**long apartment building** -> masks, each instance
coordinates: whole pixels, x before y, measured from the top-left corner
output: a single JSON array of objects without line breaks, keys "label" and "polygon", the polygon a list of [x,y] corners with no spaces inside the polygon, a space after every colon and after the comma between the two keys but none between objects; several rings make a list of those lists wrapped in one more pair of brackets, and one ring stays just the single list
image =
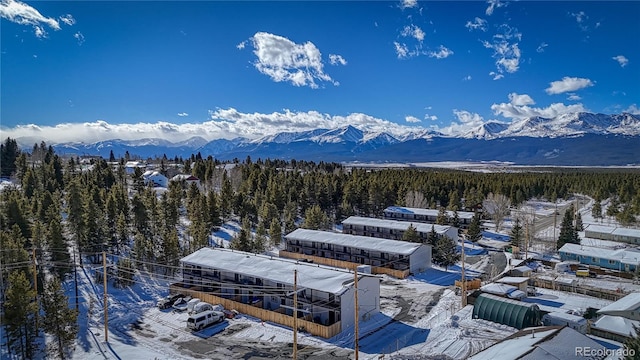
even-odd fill
[{"label": "long apartment building", "polygon": [[422,223],[420,222],[411,223],[403,221],[351,216],[342,222],[342,232],[345,234],[368,236],[396,240],[402,240],[405,233],[410,226],[414,227],[423,242],[426,242],[433,228],[438,237],[446,236],[457,242],[458,238],[458,229],[452,226]]},{"label": "long apartment building", "polygon": [[431,267],[431,246],[425,244],[363,236],[323,231],[303,229],[298,229],[285,236],[285,250],[280,252],[280,257],[306,258],[322,264],[341,267],[355,268],[359,265],[370,265],[372,273],[386,273],[398,277],[405,277],[412,273],[420,273]]},{"label": "long apartment building", "polygon": [[[275,257],[217,248],[202,248],[180,260],[183,280],[181,287],[172,287],[172,291],[183,292],[180,288],[197,290],[197,292],[187,292],[195,296],[215,296],[212,301],[224,304],[227,299],[226,307],[243,308],[250,315],[287,325],[292,323],[294,308],[294,282],[297,289],[297,318],[311,324],[307,330],[311,331],[312,325],[317,324],[337,331],[315,333],[329,337],[354,326],[354,285],[355,281],[354,273],[344,270]],[[368,274],[358,274],[359,319],[366,320],[380,311],[380,277]],[[297,272],[297,281],[294,280],[294,271]]]},{"label": "long apartment building", "polygon": [[[395,206],[390,206],[383,211],[383,216],[385,219],[407,221],[431,223],[435,223],[440,210],[434,209],[415,208]],[[474,213],[472,212],[457,211],[459,223],[461,229],[467,229],[472,221]],[[447,215],[450,219],[454,217],[454,211],[447,211]]]}]

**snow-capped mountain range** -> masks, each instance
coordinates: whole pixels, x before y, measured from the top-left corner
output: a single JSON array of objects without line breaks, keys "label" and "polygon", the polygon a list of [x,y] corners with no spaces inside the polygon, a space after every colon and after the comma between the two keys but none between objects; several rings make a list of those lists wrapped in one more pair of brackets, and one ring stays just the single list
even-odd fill
[{"label": "snow-capped mountain range", "polygon": [[[187,157],[194,153],[224,159],[243,158],[249,155],[253,157],[335,161],[398,162],[433,161],[507,161],[524,164],[578,165],[623,165],[640,163],[640,116],[626,113],[610,115],[581,112],[564,114],[553,118],[530,117],[508,123],[490,121],[464,133],[452,135],[421,128],[400,136],[394,136],[385,132],[375,132],[349,125],[334,129],[317,129],[298,132],[284,132],[253,139],[244,138],[207,140],[201,137],[194,137],[184,141],[176,142],[156,138],[133,140],[107,140],[94,143],[69,143],[53,144],[58,153],[92,154],[108,157],[111,150],[117,156],[122,156],[126,152],[144,157],[179,156]],[[25,143],[23,139],[17,139],[28,151],[33,144]]]}]

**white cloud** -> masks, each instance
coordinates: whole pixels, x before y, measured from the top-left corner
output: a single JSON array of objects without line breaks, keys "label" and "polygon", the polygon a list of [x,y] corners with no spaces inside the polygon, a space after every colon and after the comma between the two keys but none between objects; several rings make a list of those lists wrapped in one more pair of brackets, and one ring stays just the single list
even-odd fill
[{"label": "white cloud", "polygon": [[545,89],[546,93],[551,95],[554,94],[558,94],[566,92],[571,92],[582,89],[588,87],[595,85],[590,79],[573,77],[563,77],[562,80],[556,81],[551,82],[549,88]]},{"label": "white cloud", "polygon": [[331,65],[339,65],[337,64],[343,65],[347,65],[347,61],[340,55],[335,54],[331,54],[330,53],[329,58]]},{"label": "white cloud", "polygon": [[489,5],[486,10],[485,13],[489,16],[493,14],[494,10],[494,9],[507,6],[508,3],[504,2],[502,2],[499,0],[488,0],[487,2]]},{"label": "white cloud", "polygon": [[587,111],[582,104],[576,104],[566,105],[562,103],[554,103],[545,108],[538,108],[525,105],[515,105],[511,103],[502,103],[498,104],[493,104],[490,109],[497,115],[501,115],[504,117],[514,119],[520,119],[528,117],[533,117],[537,116],[547,118],[552,118],[562,114],[574,112],[582,112]]},{"label": "white cloud", "polygon": [[180,112],[182,113],[178,113],[177,116],[181,117],[185,117],[189,116],[189,114],[185,112]]},{"label": "white cloud", "polygon": [[398,58],[400,59],[407,58],[409,54],[409,51],[407,45],[403,43],[394,42],[395,50]]},{"label": "white cloud", "polygon": [[246,40],[241,42],[237,45],[236,44],[236,48],[241,50],[245,48],[247,42]]},{"label": "white cloud", "polygon": [[474,113],[464,110],[460,110],[454,109],[453,112],[459,122],[468,125],[472,126],[479,125],[483,123],[483,117],[476,113]]},{"label": "white cloud", "polygon": [[583,23],[588,17],[585,13],[584,11],[581,11],[577,13],[570,13],[570,16],[574,17],[578,23]]},{"label": "white cloud", "polygon": [[67,25],[71,26],[75,24],[76,22],[72,15],[71,14],[67,14],[59,17],[60,21],[61,21]]},{"label": "white cloud", "polygon": [[85,41],[85,39],[84,35],[80,32],[79,31],[74,34],[74,38],[76,38],[78,42],[78,45],[82,45]]},{"label": "white cloud", "polygon": [[475,17],[474,21],[467,21],[465,27],[469,29],[469,31],[476,30],[480,30],[486,32],[487,30],[487,21],[481,18],[477,17]]},{"label": "white cloud", "polygon": [[636,115],[640,115],[640,109],[635,103],[631,105],[626,109],[622,112],[633,114]]},{"label": "white cloud", "polygon": [[[521,57],[521,52],[517,41],[521,41],[522,35],[517,29],[511,27],[506,24],[502,24],[499,28],[499,32],[494,35],[491,42],[487,41],[483,41],[482,43],[484,47],[493,50],[493,58],[497,59],[495,62],[498,74],[509,73],[514,73],[518,71]],[[495,76],[493,80],[498,80]]]},{"label": "white cloud", "polygon": [[35,35],[39,38],[43,38],[47,36],[44,26],[45,25],[55,30],[60,30],[59,22],[56,19],[43,16],[40,12],[31,6],[16,0],[2,0],[0,3],[0,17],[4,18],[12,22],[23,25],[29,25],[33,27]]},{"label": "white cloud", "polygon": [[488,74],[493,77],[493,80],[499,80],[503,78],[504,78],[504,76],[503,74],[492,71]]},{"label": "white cloud", "polygon": [[567,98],[568,100],[573,101],[578,101],[582,99],[581,97],[576,94],[572,93],[571,92]]},{"label": "white cloud", "polygon": [[621,67],[625,67],[628,63],[629,61],[625,56],[621,55],[617,55],[617,56],[612,57],[612,59],[617,61],[620,65]]},{"label": "white cloud", "polygon": [[413,24],[411,24],[404,27],[401,33],[402,37],[412,37],[414,38],[421,43],[423,42],[425,35],[424,31],[419,27]]},{"label": "white cloud", "polygon": [[324,72],[324,65],[320,51],[313,43],[309,41],[303,44],[298,44],[284,37],[264,32],[258,32],[251,39],[257,59],[254,63],[255,68],[262,73],[268,76],[275,82],[288,82],[295,86],[308,86],[312,88],[318,88],[316,81],[325,82],[329,82],[337,86],[337,82]]},{"label": "white cloud", "polygon": [[545,49],[548,45],[547,43],[543,42],[538,46],[539,47],[535,50],[539,53],[541,53],[545,51]]},{"label": "white cloud", "polygon": [[437,59],[441,59],[446,58],[454,54],[455,53],[451,50],[442,45],[441,44],[438,50],[439,51],[430,51],[428,54],[429,57],[434,57]]},{"label": "white cloud", "polygon": [[411,123],[420,123],[421,121],[421,120],[413,116],[406,116],[405,119],[406,122]]},{"label": "white cloud", "polygon": [[510,100],[510,104],[518,106],[527,105],[532,105],[536,103],[534,101],[529,95],[525,94],[510,93],[508,96],[509,100]]},{"label": "white cloud", "polygon": [[462,80],[464,81],[468,81],[472,79],[472,76],[470,75],[465,76]]},{"label": "white cloud", "polygon": [[400,7],[403,9],[409,8],[413,8],[417,7],[418,4],[417,0],[401,0],[401,2]]},{"label": "white cloud", "polygon": [[434,121],[438,120],[438,117],[435,115],[433,115],[425,114],[424,119],[427,120]]}]

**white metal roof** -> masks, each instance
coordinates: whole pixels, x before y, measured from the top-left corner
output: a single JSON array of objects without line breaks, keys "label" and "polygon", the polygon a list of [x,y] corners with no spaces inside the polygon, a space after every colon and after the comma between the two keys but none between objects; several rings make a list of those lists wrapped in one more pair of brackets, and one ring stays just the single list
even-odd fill
[{"label": "white metal roof", "polygon": [[443,225],[422,223],[418,222],[412,223],[405,221],[390,220],[355,216],[351,216],[342,222],[343,225],[347,224],[363,226],[372,226],[379,227],[401,231],[406,231],[411,224],[418,232],[427,233],[431,232],[432,228],[439,234],[444,234],[453,227]]},{"label": "white metal roof", "polygon": [[618,227],[613,231],[613,235],[624,236],[639,238],[640,238],[640,229],[622,228]]},{"label": "white metal roof", "polygon": [[558,252],[572,253],[570,254],[581,255],[587,257],[595,257],[610,260],[617,260],[625,264],[640,265],[640,252],[636,250],[626,249],[619,249],[615,250],[603,248],[587,246],[577,244],[567,243],[560,248]]},{"label": "white metal roof", "polygon": [[604,234],[611,234],[616,228],[614,227],[597,225],[593,224],[589,224],[586,228],[585,230]]},{"label": "white metal roof", "polygon": [[510,284],[520,284],[528,281],[530,279],[526,277],[504,277],[502,278],[497,280],[497,282],[501,283]]},{"label": "white metal roof", "polygon": [[511,285],[496,283],[491,283],[489,284],[484,285],[479,289],[483,292],[484,292],[497,295],[506,295],[517,290],[517,287]]},{"label": "white metal roof", "polygon": [[600,309],[597,313],[605,313],[610,311],[614,312],[625,311],[637,311],[640,307],[640,292],[633,292],[618,300]]},{"label": "white metal roof", "polygon": [[358,249],[369,250],[406,255],[410,255],[422,246],[428,246],[422,244],[409,242],[370,237],[314,230],[304,229],[297,229],[284,237],[287,239],[307,241],[330,244],[341,246],[346,246]]},{"label": "white metal roof", "polygon": [[[280,258],[218,248],[203,248],[179,260],[184,264],[189,264],[218,270],[227,271],[259,278],[270,280],[288,285],[293,285],[294,279],[294,270],[298,269],[298,287],[312,289],[335,294],[341,294],[353,283],[354,277],[353,273],[338,269],[308,264]],[[359,277],[370,276],[362,273]]]},{"label": "white metal roof", "polygon": [[[407,207],[394,206],[390,206],[383,211],[387,212],[422,215],[435,217],[439,214],[439,210],[435,209],[413,208]],[[473,219],[474,213],[472,212],[458,211],[458,217],[461,219]],[[447,216],[451,217],[455,216],[453,211],[447,211]]]},{"label": "white metal roof", "polygon": [[571,314],[565,312],[555,311],[547,314],[543,316],[543,318],[549,316],[547,317],[564,320],[569,322],[583,324],[581,323],[585,323],[588,321],[584,317]]},{"label": "white metal roof", "polygon": [[597,329],[625,336],[633,336],[635,333],[633,325],[640,326],[640,321],[631,320],[620,316],[603,315],[596,322],[591,325],[591,327]]}]

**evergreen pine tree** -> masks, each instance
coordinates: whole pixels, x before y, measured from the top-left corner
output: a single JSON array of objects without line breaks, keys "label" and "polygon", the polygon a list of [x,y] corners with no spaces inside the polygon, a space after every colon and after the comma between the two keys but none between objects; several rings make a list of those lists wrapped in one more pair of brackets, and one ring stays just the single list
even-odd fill
[{"label": "evergreen pine tree", "polygon": [[135,271],[133,262],[128,258],[119,258],[117,262],[117,277],[116,284],[121,287],[126,287],[131,286],[134,282],[134,277]]},{"label": "evergreen pine tree", "polygon": [[65,274],[71,270],[71,264],[68,246],[63,236],[60,216],[58,213],[58,216],[54,217],[49,224],[49,240],[51,259],[54,263],[54,268],[61,279],[63,279]]},{"label": "evergreen pine tree", "polygon": [[297,227],[295,223],[297,216],[298,212],[297,208],[297,204],[291,201],[290,201],[285,204],[284,213],[284,226],[285,224],[284,232],[289,233],[295,230]]},{"label": "evergreen pine tree", "polygon": [[455,264],[460,258],[460,254],[458,254],[455,242],[450,238],[446,236],[442,236],[438,238],[435,248],[437,256],[434,256],[433,261],[437,264],[446,268],[451,265]]},{"label": "evergreen pine tree", "polygon": [[421,242],[421,240],[418,233],[416,228],[411,224],[410,224],[406,231],[403,233],[402,240],[405,241],[416,243]]},{"label": "evergreen pine tree", "polygon": [[560,249],[564,244],[569,243],[579,244],[580,242],[577,232],[573,224],[573,208],[571,205],[565,212],[561,225],[560,229],[560,233],[557,242],[557,249]]},{"label": "evergreen pine tree", "polygon": [[433,224],[427,238],[427,244],[432,246],[432,251],[436,251],[435,246],[437,243],[439,236],[435,230],[435,226]]},{"label": "evergreen pine tree", "polygon": [[281,226],[280,221],[277,217],[274,217],[271,221],[271,223],[269,229],[269,234],[270,242],[271,246],[278,246],[281,244],[282,236],[282,230]]},{"label": "evergreen pine tree", "polygon": [[640,327],[634,324],[633,326],[634,332],[633,336],[626,339],[624,343],[624,347],[627,351],[626,350],[627,355],[624,356],[624,360],[637,360],[640,353]]},{"label": "evergreen pine tree", "polygon": [[577,231],[584,231],[584,226],[580,212],[577,212],[576,217],[576,225],[575,227]]},{"label": "evergreen pine tree", "polygon": [[260,221],[258,224],[253,242],[253,248],[254,252],[259,253],[260,253],[264,252],[267,244],[267,232],[265,227],[263,221]]},{"label": "evergreen pine tree", "polygon": [[242,251],[251,252],[253,247],[251,236],[251,227],[248,218],[244,218],[242,224],[242,226],[240,230],[233,238],[230,244],[231,249]]},{"label": "evergreen pine tree", "polygon": [[436,224],[442,225],[446,225],[449,221],[448,215],[446,210],[445,208],[441,206],[439,209],[438,216],[437,214],[436,220]]},{"label": "evergreen pine tree", "polygon": [[481,228],[480,217],[478,213],[475,213],[472,219],[468,229],[467,232],[467,239],[470,241],[475,243],[481,239],[482,239],[482,232]]},{"label": "evergreen pine tree", "polygon": [[308,229],[321,230],[330,229],[330,221],[328,217],[317,204],[308,209],[305,213],[305,218],[301,226],[303,228]]},{"label": "evergreen pine tree", "polygon": [[68,304],[70,299],[65,295],[60,282],[57,278],[53,277],[45,283],[44,292],[42,298],[42,302],[44,314],[44,330],[54,339],[48,352],[52,355],[54,355],[62,359],[67,358],[71,347],[74,343],[78,330],[77,318],[79,313],[74,309],[70,309]]},{"label": "evergreen pine tree", "polygon": [[514,247],[520,248],[521,247],[523,242],[523,238],[522,227],[518,218],[516,218],[515,223],[512,228],[510,235],[510,242],[512,247],[512,251],[514,251]]},{"label": "evergreen pine tree", "polygon": [[6,301],[4,305],[4,319],[3,323],[7,334],[8,344],[10,349],[21,358],[26,359],[33,358],[35,354],[35,348],[36,330],[35,325],[38,308],[38,304],[34,300],[37,294],[27,278],[28,274],[26,271],[14,270],[9,275],[9,284],[6,293]]},{"label": "evergreen pine tree", "polygon": [[603,217],[601,203],[600,201],[595,201],[593,206],[592,209],[592,214],[593,218],[597,219],[601,219]]}]

